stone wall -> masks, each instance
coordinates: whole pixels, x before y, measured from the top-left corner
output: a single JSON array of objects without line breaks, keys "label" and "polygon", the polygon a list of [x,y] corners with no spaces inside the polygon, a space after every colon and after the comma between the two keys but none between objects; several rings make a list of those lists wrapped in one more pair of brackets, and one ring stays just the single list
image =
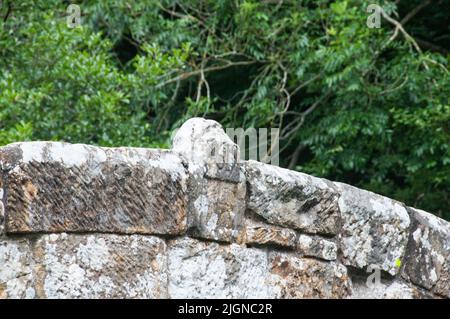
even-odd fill
[{"label": "stone wall", "polygon": [[[337,183],[254,161],[239,162],[239,148],[226,136],[217,122],[191,118],[176,134],[171,150],[128,148],[107,148],[51,142],[16,143],[0,148],[0,298],[450,298],[450,223],[391,199],[341,183]],[[368,277],[377,274],[378,268],[381,280],[375,283]]]}]

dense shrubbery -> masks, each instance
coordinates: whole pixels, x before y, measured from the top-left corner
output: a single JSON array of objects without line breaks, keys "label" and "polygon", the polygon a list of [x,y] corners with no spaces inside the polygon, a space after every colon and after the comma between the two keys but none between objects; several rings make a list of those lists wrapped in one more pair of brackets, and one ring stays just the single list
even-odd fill
[{"label": "dense shrubbery", "polygon": [[[292,1],[172,0],[134,1],[120,0],[78,1],[82,12],[81,26],[73,29],[66,26],[66,8],[69,3],[54,0],[8,1],[2,3],[0,30],[0,145],[22,140],[60,140],[104,145],[167,146],[171,130],[189,117],[200,116],[216,119],[226,127],[282,127],[280,164],[294,169],[367,188],[441,215],[450,213],[450,121],[448,56],[449,31],[446,16],[450,10],[448,1],[436,1],[431,7],[424,1],[381,2],[386,13],[380,29],[371,29],[366,26],[368,1]],[[413,38],[395,27],[400,20]]]}]

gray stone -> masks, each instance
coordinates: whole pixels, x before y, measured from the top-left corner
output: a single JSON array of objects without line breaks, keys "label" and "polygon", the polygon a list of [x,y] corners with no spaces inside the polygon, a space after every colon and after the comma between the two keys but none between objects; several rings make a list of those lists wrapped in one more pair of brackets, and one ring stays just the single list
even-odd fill
[{"label": "gray stone", "polygon": [[20,298],[35,298],[35,293],[33,286],[32,259],[32,254],[28,240],[2,240],[0,243],[0,299],[11,298],[15,299]]},{"label": "gray stone", "polygon": [[171,298],[271,298],[274,294],[270,287],[266,285],[268,271],[267,264],[267,253],[262,250],[242,247],[236,244],[222,245],[212,242],[203,242],[188,238],[173,240],[169,245],[168,257],[169,279],[169,294]]},{"label": "gray stone", "polygon": [[289,248],[295,248],[297,236],[296,232],[290,229],[272,225],[261,222],[255,221],[247,218],[246,223],[246,238],[245,243],[253,245],[264,245],[277,246]]},{"label": "gray stone", "polygon": [[239,166],[240,156],[239,147],[232,141],[224,131],[221,125],[216,121],[199,118],[191,118],[182,125],[175,135],[172,142],[172,149],[183,156],[190,164],[190,170],[201,169],[206,173],[206,177],[218,179],[230,182],[239,182],[240,178],[240,164]]},{"label": "gray stone", "polygon": [[412,221],[412,225],[408,244],[404,261],[403,276],[412,282],[429,290],[433,290],[436,294],[450,298],[450,224],[440,218],[418,209],[408,208]]},{"label": "gray stone", "polygon": [[189,194],[190,198],[188,212],[188,226],[191,235],[197,238],[202,238],[226,242],[242,242],[244,234],[244,226],[245,198],[246,191],[245,176],[239,164],[239,148],[225,133],[220,124],[214,121],[197,118],[192,118],[182,125],[173,138],[173,151],[181,155],[188,163],[190,176],[189,183]]},{"label": "gray stone", "polygon": [[339,206],[342,218],[342,230],[340,236],[340,245],[343,255],[343,264],[353,266],[359,268],[364,268],[370,265],[376,266],[392,275],[398,274],[399,269],[399,265],[404,254],[407,241],[410,220],[407,212],[404,206],[399,202],[368,191],[363,190],[341,183],[335,183],[338,187],[341,194],[339,201]]},{"label": "gray stone", "polygon": [[313,236],[302,234],[298,237],[297,249],[301,254],[305,256],[309,256],[319,258],[326,260],[336,260],[337,256],[337,247],[336,243],[330,240],[325,239],[318,236]]},{"label": "gray stone", "polygon": [[3,173],[0,169],[0,237],[3,235],[4,231],[5,214],[4,203],[4,193],[5,195],[3,178]]},{"label": "gray stone", "polygon": [[269,266],[270,276],[268,282],[269,286],[274,287],[276,298],[345,298],[349,296],[351,292],[351,282],[348,276],[346,268],[342,265],[332,262],[327,262],[306,258],[300,258],[294,254],[288,253],[271,252],[269,256]]},{"label": "gray stone", "polygon": [[269,258],[266,251],[255,248],[246,248],[235,244],[227,245],[222,245],[212,242],[202,242],[187,238],[172,241],[169,245],[168,259],[169,275],[169,294],[171,298],[338,298],[347,297],[350,292],[350,282],[344,266],[331,262],[324,262],[313,259],[301,258],[294,254],[280,253],[271,253]]},{"label": "gray stone", "polygon": [[353,282],[352,294],[349,298],[356,299],[426,299],[434,297],[430,294],[422,291],[416,287],[405,282],[399,280],[395,280],[390,282],[385,283],[381,282],[373,285],[369,287],[365,282]]},{"label": "gray stone", "polygon": [[338,195],[331,182],[293,171],[254,161],[247,161],[245,165],[248,189],[248,209],[273,224],[300,230],[310,233],[329,234],[337,234],[339,223]]},{"label": "gray stone", "polygon": [[234,242],[241,243],[245,234],[244,222],[245,202],[245,182],[232,183],[214,179],[197,179],[197,184],[191,187],[189,211],[189,220],[190,234],[195,237],[227,242]]},{"label": "gray stone", "polygon": [[36,262],[36,294],[38,298],[167,298],[167,271],[166,248],[164,241],[156,237],[133,235],[129,236],[107,235],[70,235],[64,233],[58,234],[44,235],[36,244],[34,255]]},{"label": "gray stone", "polygon": [[133,148],[103,148],[84,145],[49,142],[29,142],[9,145],[0,149],[0,163],[7,175],[6,225],[8,233],[47,232],[100,232],[162,234],[181,234],[186,230],[187,190],[187,175],[181,159],[168,151]]}]

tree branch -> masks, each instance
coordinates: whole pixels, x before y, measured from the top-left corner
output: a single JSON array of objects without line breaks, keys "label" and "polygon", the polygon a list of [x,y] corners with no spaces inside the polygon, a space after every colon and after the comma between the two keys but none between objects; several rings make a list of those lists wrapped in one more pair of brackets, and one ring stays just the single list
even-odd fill
[{"label": "tree branch", "polygon": [[407,22],[413,18],[416,14],[431,3],[431,0],[426,0],[417,6],[406,15],[400,22],[400,24],[404,26]]},{"label": "tree branch", "polygon": [[169,84],[182,80],[184,80],[192,76],[198,75],[204,72],[204,73],[222,70],[231,67],[245,65],[249,65],[257,63],[259,61],[240,61],[238,62],[234,62],[228,63],[224,65],[210,67],[208,68],[195,70],[190,72],[183,73],[173,78],[159,84],[154,87],[157,88],[157,89]]}]

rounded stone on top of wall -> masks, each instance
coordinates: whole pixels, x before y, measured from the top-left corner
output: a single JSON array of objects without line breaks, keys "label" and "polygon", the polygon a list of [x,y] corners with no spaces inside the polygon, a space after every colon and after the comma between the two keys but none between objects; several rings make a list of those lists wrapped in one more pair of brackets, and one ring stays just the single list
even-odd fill
[{"label": "rounded stone on top of wall", "polygon": [[62,232],[84,232],[130,233],[174,235],[186,232],[187,190],[187,172],[180,157],[166,150],[135,148],[105,148],[86,145],[55,142],[27,142],[11,144],[0,148],[0,163],[7,180],[6,189],[7,195],[4,201],[6,213],[6,233]]},{"label": "rounded stone on top of wall", "polygon": [[240,155],[240,151],[238,145],[234,143],[226,133],[218,122],[201,118],[191,118],[184,123],[177,131],[172,141],[172,150],[184,156],[190,165],[191,171],[198,170],[205,173],[206,177],[213,178],[236,183],[242,180],[239,167]]},{"label": "rounded stone on top of wall", "polygon": [[370,265],[376,266],[392,275],[397,274],[403,258],[409,233],[410,219],[405,207],[402,203],[380,195],[345,184],[336,182],[334,184],[338,187],[340,195],[338,202],[342,220],[342,229],[339,237],[342,253],[343,264],[359,268],[365,268]]},{"label": "rounded stone on top of wall", "polygon": [[245,176],[239,163],[240,157],[239,148],[228,136],[218,122],[201,118],[191,118],[178,129],[173,139],[172,146],[172,151],[181,155],[188,163],[190,175],[189,182],[189,201],[188,226],[190,235],[197,238],[202,238],[225,242],[233,242],[242,243],[245,235],[245,225],[244,218],[246,189]]}]

